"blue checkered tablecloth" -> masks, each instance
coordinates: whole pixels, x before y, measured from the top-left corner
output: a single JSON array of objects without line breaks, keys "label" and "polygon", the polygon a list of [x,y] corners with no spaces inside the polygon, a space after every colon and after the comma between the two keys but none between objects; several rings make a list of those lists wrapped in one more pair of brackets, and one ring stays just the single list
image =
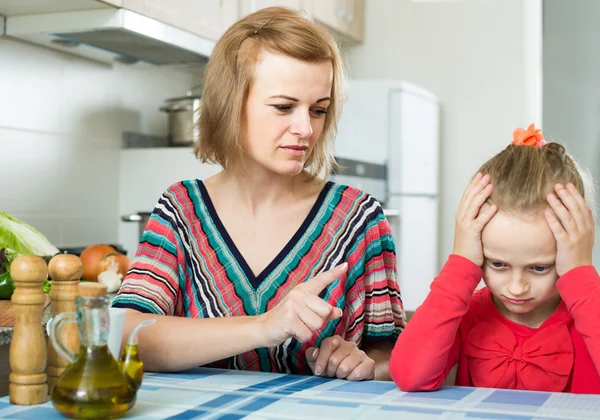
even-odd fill
[{"label": "blue checkered tablecloth", "polygon": [[[488,419],[525,420],[560,419],[600,419],[600,396],[459,387],[446,387],[437,392],[419,393],[403,393],[392,382],[355,382],[306,376],[197,368],[183,373],[169,374],[146,374],[135,405],[125,418],[146,419],[303,419],[436,419]],[[62,419],[50,402],[36,406],[22,406],[10,405],[8,396],[0,399],[0,419]]]}]

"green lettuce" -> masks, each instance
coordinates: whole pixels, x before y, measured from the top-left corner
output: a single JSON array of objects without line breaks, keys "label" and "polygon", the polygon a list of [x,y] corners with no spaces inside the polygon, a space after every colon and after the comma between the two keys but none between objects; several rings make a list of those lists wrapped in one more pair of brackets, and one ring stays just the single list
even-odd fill
[{"label": "green lettuce", "polygon": [[5,213],[0,212],[0,248],[5,248],[8,256],[16,254],[21,255],[36,255],[44,257],[49,257],[59,253],[59,250],[46,239],[46,237],[29,225],[16,219]]}]

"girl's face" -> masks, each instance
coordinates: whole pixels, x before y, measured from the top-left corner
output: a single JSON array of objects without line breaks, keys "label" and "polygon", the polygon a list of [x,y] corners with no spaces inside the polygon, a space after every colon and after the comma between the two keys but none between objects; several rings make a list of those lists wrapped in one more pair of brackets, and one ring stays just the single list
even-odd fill
[{"label": "girl's face", "polygon": [[542,212],[521,215],[509,214],[499,210],[482,231],[482,238],[484,257],[484,282],[493,295],[494,304],[509,320],[535,328],[540,326],[554,311],[560,300],[555,284],[558,278],[555,268],[556,248],[556,241],[544,217]]},{"label": "girl's face", "polygon": [[323,130],[328,107],[331,101],[331,93],[333,78],[332,64],[328,61],[317,63],[304,62],[284,55],[263,50],[260,54],[254,72],[254,79],[248,95],[245,111],[245,124],[244,149],[250,161],[274,173],[285,175],[297,175],[303,170],[304,166]]}]

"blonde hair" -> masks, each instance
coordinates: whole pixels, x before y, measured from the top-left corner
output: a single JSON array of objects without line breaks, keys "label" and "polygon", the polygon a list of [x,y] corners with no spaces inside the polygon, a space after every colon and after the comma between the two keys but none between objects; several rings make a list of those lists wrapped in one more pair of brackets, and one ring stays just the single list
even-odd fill
[{"label": "blonde hair", "polygon": [[333,70],[331,98],[322,133],[304,166],[312,178],[322,174],[327,175],[337,166],[333,154],[333,145],[344,97],[345,71],[337,44],[326,29],[304,18],[299,12],[283,7],[270,7],[258,11],[243,18],[231,26],[218,41],[205,70],[202,98],[199,121],[199,140],[195,147],[194,153],[199,160],[221,165],[224,169],[241,170],[244,111],[252,82],[255,64],[262,49],[312,63],[331,62]]},{"label": "blonde hair", "polygon": [[546,196],[553,190],[556,183],[572,183],[586,200],[588,207],[594,211],[594,186],[591,176],[587,171],[583,171],[571,155],[567,153],[564,146],[555,142],[550,142],[539,146],[519,145],[511,144],[480,167],[479,172],[490,175],[494,190],[489,200],[504,211],[521,213],[542,210],[547,204]]}]

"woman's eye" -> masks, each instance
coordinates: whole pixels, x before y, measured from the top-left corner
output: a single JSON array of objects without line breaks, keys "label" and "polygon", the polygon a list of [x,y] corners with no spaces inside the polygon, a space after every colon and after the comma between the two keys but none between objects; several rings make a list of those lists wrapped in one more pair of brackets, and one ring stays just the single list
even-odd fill
[{"label": "woman's eye", "polygon": [[321,116],[327,115],[329,113],[324,109],[315,109],[311,111],[316,115],[320,117]]},{"label": "woman's eye", "polygon": [[292,106],[290,105],[273,105],[274,108],[281,112],[286,112],[290,110],[291,110]]}]

